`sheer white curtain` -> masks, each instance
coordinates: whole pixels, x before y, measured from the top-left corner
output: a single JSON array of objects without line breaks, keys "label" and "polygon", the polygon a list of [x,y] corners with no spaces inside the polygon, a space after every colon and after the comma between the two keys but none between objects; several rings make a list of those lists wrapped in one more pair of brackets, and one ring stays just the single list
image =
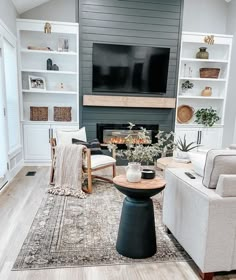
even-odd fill
[{"label": "sheer white curtain", "polygon": [[[6,138],[7,140],[6,133],[6,122],[4,114],[4,99],[3,88],[4,90],[3,83],[3,69],[2,50],[0,45],[0,189],[2,184],[4,183],[4,175],[6,174],[7,170],[7,145]],[[0,39],[1,41],[1,37]]]},{"label": "sheer white curtain", "polygon": [[17,60],[16,47],[12,45],[5,39],[3,39],[3,51],[4,67],[5,85],[6,97],[7,115],[8,137],[8,141],[9,153],[13,151],[20,146],[20,131],[19,108],[19,100],[18,89],[17,64]]}]

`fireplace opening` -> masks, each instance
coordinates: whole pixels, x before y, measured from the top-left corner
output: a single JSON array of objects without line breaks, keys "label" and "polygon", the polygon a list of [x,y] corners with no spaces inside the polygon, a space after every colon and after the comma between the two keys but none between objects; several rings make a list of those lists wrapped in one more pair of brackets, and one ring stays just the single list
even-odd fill
[{"label": "fireplace opening", "polygon": [[[126,138],[128,135],[132,135],[133,143],[134,144],[152,144],[157,142],[157,138],[155,137],[158,132],[159,125],[136,124],[131,131],[129,128],[129,124],[123,124],[97,123],[97,137],[100,142],[101,143],[106,144],[110,143],[117,144],[118,149],[126,149]],[[138,131],[139,133],[141,127],[145,128],[147,132],[150,139],[151,140],[139,139],[138,134]]]}]

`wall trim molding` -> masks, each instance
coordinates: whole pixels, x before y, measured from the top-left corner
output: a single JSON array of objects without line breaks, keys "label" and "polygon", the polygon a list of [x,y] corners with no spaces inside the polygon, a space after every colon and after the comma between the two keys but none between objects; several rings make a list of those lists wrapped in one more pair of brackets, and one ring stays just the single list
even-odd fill
[{"label": "wall trim molding", "polygon": [[172,98],[152,97],[138,97],[124,96],[120,96],[88,95],[84,95],[83,98],[83,105],[86,106],[110,107],[125,107],[146,108],[159,108],[174,109],[176,106],[176,98]]}]

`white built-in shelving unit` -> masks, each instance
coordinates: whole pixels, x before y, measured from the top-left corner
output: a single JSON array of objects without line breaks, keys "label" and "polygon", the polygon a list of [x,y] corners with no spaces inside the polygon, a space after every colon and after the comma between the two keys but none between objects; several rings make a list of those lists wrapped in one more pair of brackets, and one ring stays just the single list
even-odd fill
[{"label": "white built-in shelving unit", "polygon": [[[232,41],[232,36],[228,35],[197,33],[183,32],[182,36],[181,45],[179,69],[177,100],[177,108],[182,105],[190,105],[196,113],[198,109],[211,107],[216,110],[220,118],[219,122],[215,124],[212,128],[206,128],[194,122],[195,118],[194,116],[189,123],[178,123],[177,118],[175,126],[176,138],[180,137],[183,138],[185,134],[188,141],[193,141],[199,144],[204,148],[220,148],[222,145],[222,140],[224,124],[225,108],[227,96],[228,80],[229,76]],[[199,68],[220,68],[220,73],[218,78],[200,78]],[[206,47],[210,57],[207,59],[202,59],[196,58],[196,54],[199,50],[200,47]],[[187,80],[194,84],[193,88],[183,93],[181,87],[182,83]],[[206,87],[212,87],[212,96],[201,96],[201,91]],[[214,44],[205,44],[204,37],[214,35]]]},{"label": "white built-in shelving unit", "polygon": [[[18,52],[19,74],[19,81],[21,96],[21,118],[23,133],[25,163],[39,162],[37,163],[50,161],[50,151],[49,138],[55,137],[55,129],[63,127],[69,128],[74,127],[79,127],[79,35],[79,27],[77,23],[56,22],[24,19],[17,19]],[[61,107],[72,107],[71,113],[72,119],[70,122],[62,122],[54,121],[53,110],[54,106]],[[44,106],[48,107],[48,121],[34,121],[30,120],[30,106]],[[30,89],[29,84],[29,76],[41,77],[45,79],[46,89]],[[68,40],[68,51],[59,51],[58,46],[60,38]],[[47,58],[52,59],[53,64],[57,64],[60,71],[47,70]],[[46,22],[51,23],[51,33],[44,33],[44,27]],[[50,48],[50,50],[36,50],[28,49],[28,46]]]}]

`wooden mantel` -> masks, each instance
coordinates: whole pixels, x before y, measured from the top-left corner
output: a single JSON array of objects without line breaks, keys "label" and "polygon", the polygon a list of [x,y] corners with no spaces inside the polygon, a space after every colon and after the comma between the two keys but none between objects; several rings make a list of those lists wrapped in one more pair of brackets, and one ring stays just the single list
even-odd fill
[{"label": "wooden mantel", "polygon": [[97,95],[84,95],[83,98],[83,105],[86,106],[91,106],[112,107],[126,107],[147,108],[166,108],[171,109],[176,107],[176,99],[174,98],[152,97],[139,97],[123,96],[119,96]]}]

